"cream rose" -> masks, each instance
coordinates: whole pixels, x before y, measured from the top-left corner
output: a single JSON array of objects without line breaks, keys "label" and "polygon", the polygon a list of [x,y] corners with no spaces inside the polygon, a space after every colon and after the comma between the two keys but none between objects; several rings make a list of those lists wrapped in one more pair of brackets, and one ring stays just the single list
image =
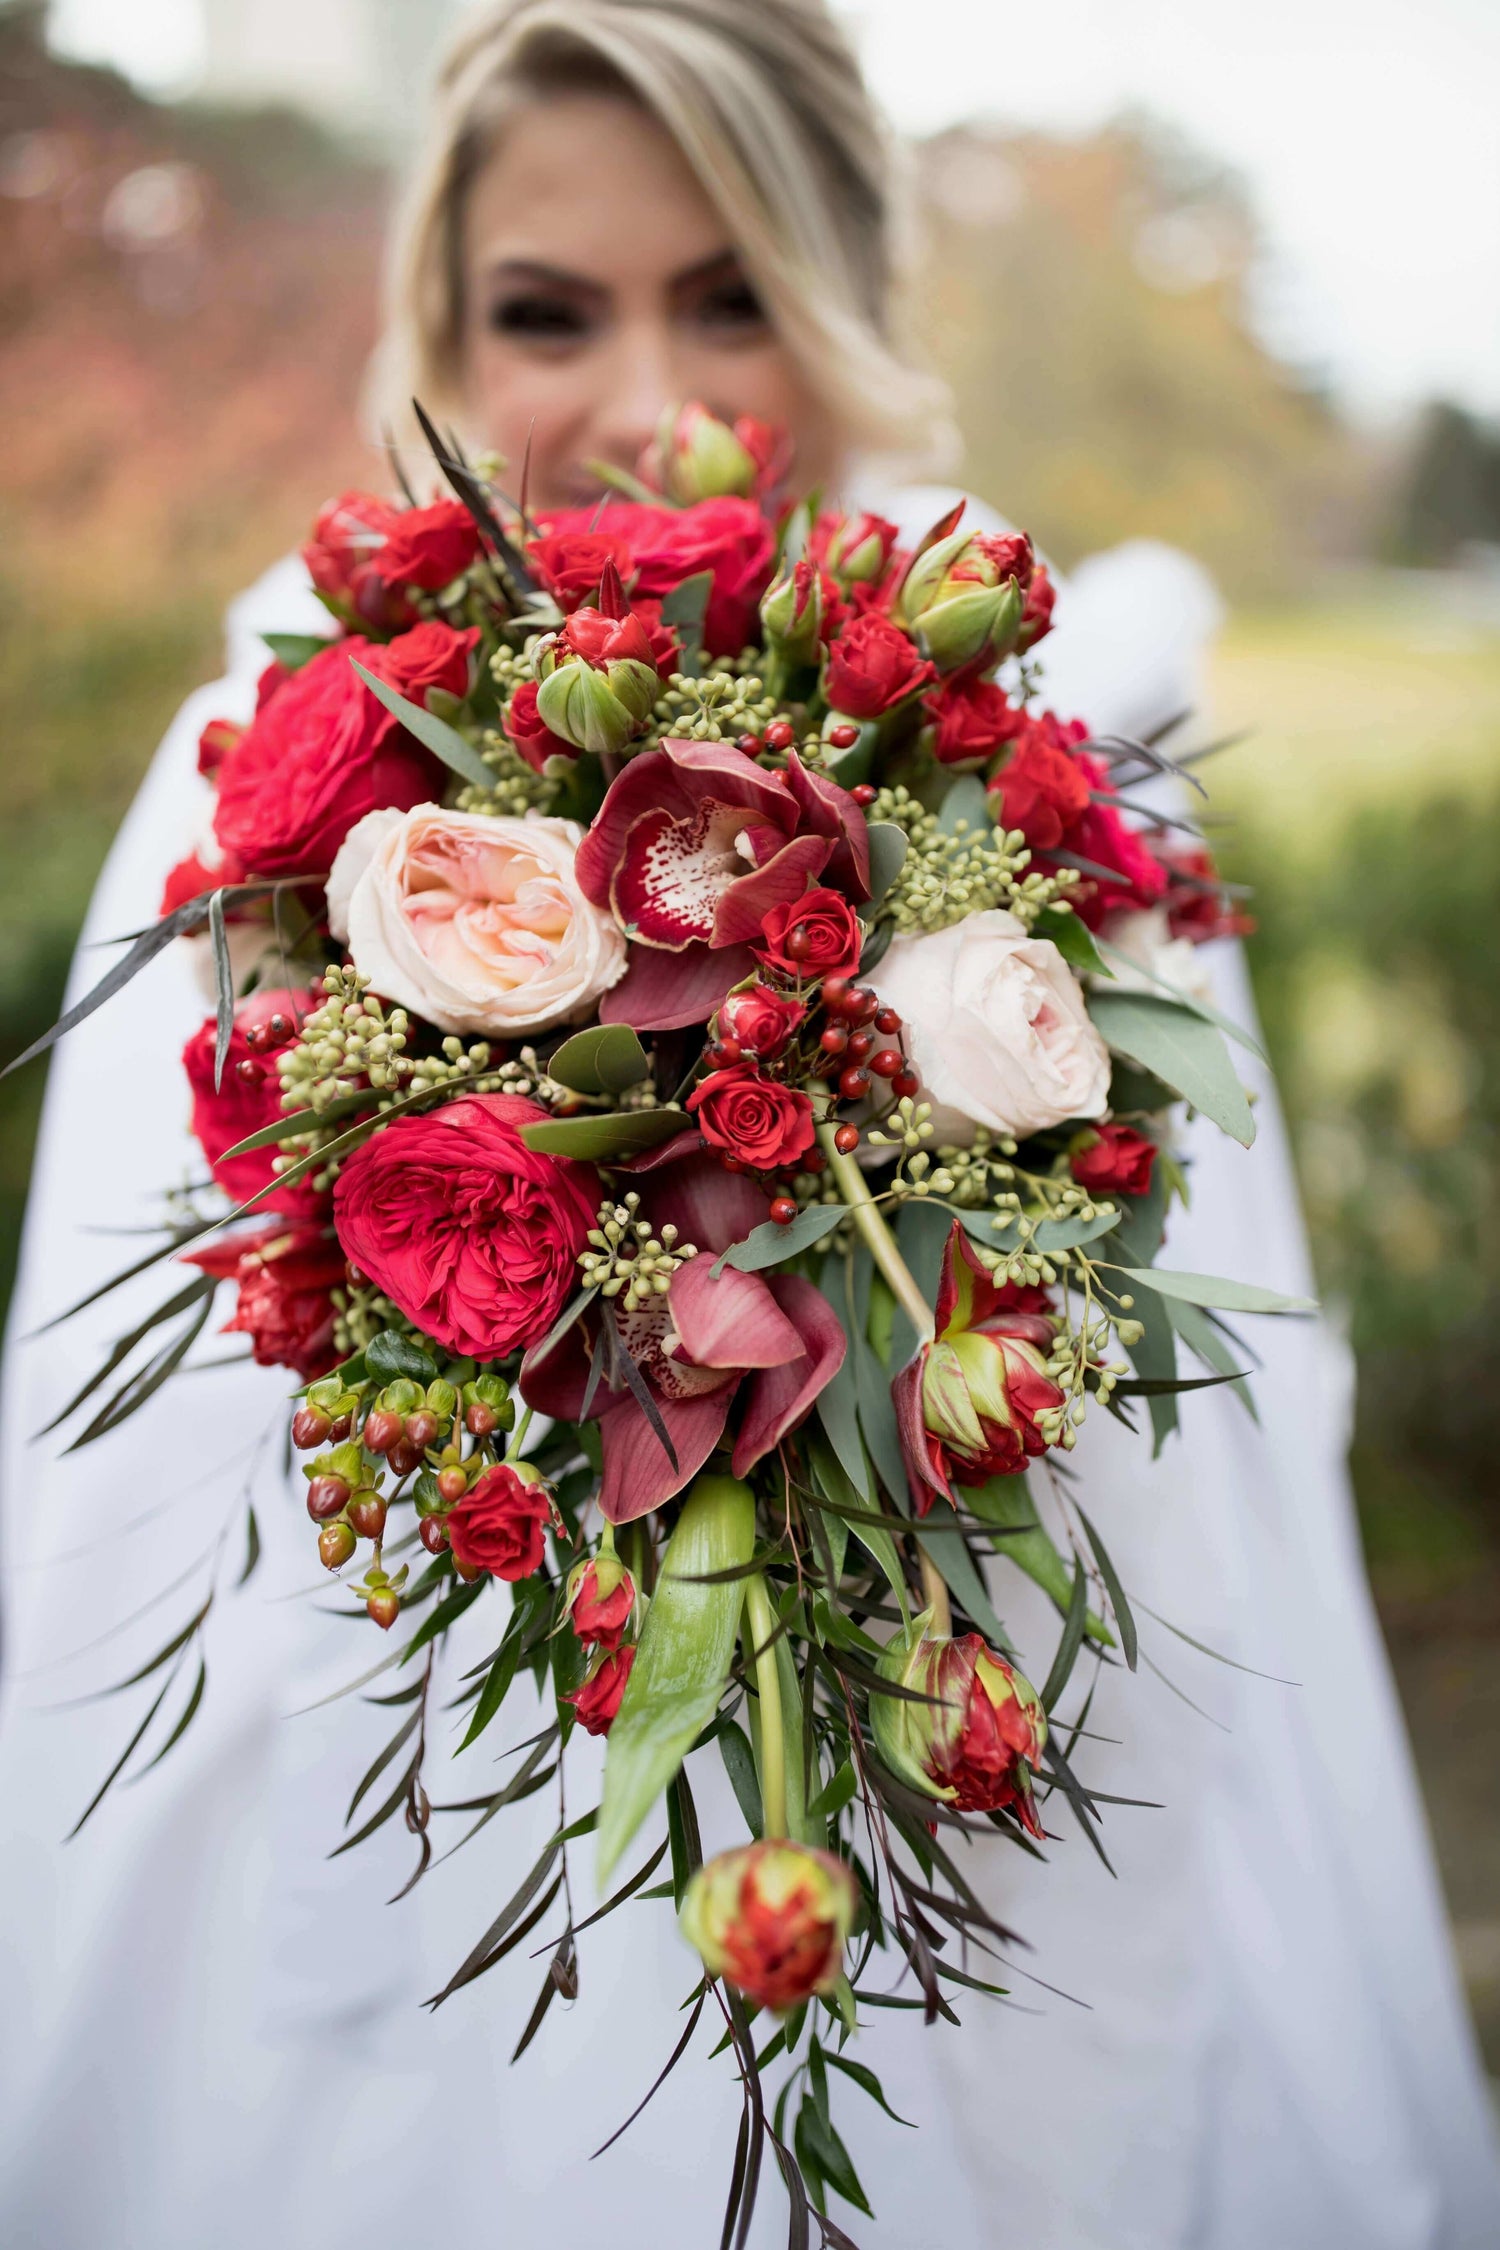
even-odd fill
[{"label": "cream rose", "polygon": [[962,1144],[978,1125],[1019,1138],[1072,1119],[1096,1119],[1107,1107],[1111,1063],[1104,1042],[1089,1019],[1080,985],[1051,941],[1030,937],[1014,915],[998,910],[978,913],[937,933],[896,937],[870,979],[882,999],[902,1015],[908,1053],[932,1107],[935,1145]]},{"label": "cream rose", "polygon": [[470,815],[425,804],[406,812],[372,811],[351,830],[335,859],[327,887],[330,927],[348,946],[353,963],[383,997],[409,1007],[445,1031],[508,1038],[538,1032],[585,1015],[625,971],[627,945],[613,917],[587,901],[575,881],[574,864],[582,830],[560,818]]}]

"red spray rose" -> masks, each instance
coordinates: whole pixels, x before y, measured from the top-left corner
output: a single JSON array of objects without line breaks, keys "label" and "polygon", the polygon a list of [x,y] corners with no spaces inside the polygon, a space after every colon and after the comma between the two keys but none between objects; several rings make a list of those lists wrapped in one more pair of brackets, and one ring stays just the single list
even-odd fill
[{"label": "red spray rose", "polygon": [[467,570],[479,554],[479,532],[467,510],[455,500],[442,500],[425,507],[401,509],[373,494],[347,493],[325,506],[316,520],[313,537],[302,553],[313,582],[335,613],[350,625],[387,633],[412,624],[417,614],[408,597],[409,590],[440,591]]},{"label": "red spray rose", "polygon": [[[706,500],[685,509],[611,501],[600,527],[625,543],[634,573],[636,596],[663,598],[685,580],[708,570],[713,580],[704,621],[704,642],[708,655],[736,655],[755,635],[759,599],[770,579],[774,557],[774,533],[758,507],[750,500],[730,497]],[[554,534],[591,530],[598,510],[563,510],[550,519],[545,529]]]},{"label": "red spray rose", "polygon": [[1090,807],[1090,775],[1072,752],[1072,740],[1087,737],[1080,721],[1064,730],[1050,713],[1037,720],[1025,719],[1015,749],[989,786],[999,800],[999,825],[1006,830],[1020,830],[1033,850],[1054,851]]},{"label": "red spray rose", "polygon": [[[306,991],[259,990],[238,1005],[220,1086],[214,1087],[215,1019],[211,1016],[188,1041],[182,1056],[193,1097],[192,1127],[219,1186],[236,1202],[243,1202],[271,1183],[276,1148],[268,1146],[225,1160],[224,1151],[281,1117],[281,1083],[276,1060],[295,1040],[298,1025],[321,998]],[[282,1190],[273,1200],[283,1209],[307,1210],[320,1201],[308,1184]],[[270,1044],[265,1029],[276,1016],[284,1017],[288,1028],[284,1037]]]},{"label": "red spray rose", "polygon": [[754,1170],[786,1168],[807,1152],[815,1138],[811,1100],[804,1092],[761,1076],[754,1064],[744,1063],[714,1072],[702,1080],[687,1100],[686,1109],[696,1116],[705,1143],[733,1155]]},{"label": "red spray rose", "polygon": [[1128,1126],[1108,1122],[1098,1127],[1088,1146],[1074,1153],[1069,1162],[1074,1179],[1093,1195],[1142,1195],[1149,1192],[1157,1150],[1155,1144]]},{"label": "red spray rose", "polygon": [[601,527],[598,531],[564,531],[548,533],[528,543],[526,553],[544,587],[566,614],[597,595],[606,565],[612,561],[624,577],[633,568],[625,539]]},{"label": "red spray rose", "polygon": [[1025,716],[994,683],[959,673],[948,678],[925,699],[925,709],[934,727],[933,751],[940,763],[953,765],[987,760],[1026,726]]},{"label": "red spray rose", "polygon": [[636,1653],[635,1643],[604,1653],[578,1689],[562,1698],[576,1709],[579,1722],[590,1735],[607,1735],[619,1710]]},{"label": "red spray rose", "polygon": [[575,1566],[567,1581],[566,1602],[573,1629],[580,1641],[607,1649],[618,1648],[630,1618],[636,1598],[636,1585],[630,1572],[612,1551],[603,1551],[597,1556]]},{"label": "red spray rose", "polygon": [[437,764],[361,681],[350,663],[354,658],[409,700],[421,703],[432,686],[463,694],[478,634],[428,622],[384,645],[354,638],[332,643],[283,684],[255,719],[221,769],[215,832],[222,849],[260,876],[326,875],[349,830],[371,810],[389,806],[406,811],[432,796],[441,776]]},{"label": "red spray rose", "polygon": [[826,699],[834,710],[856,720],[873,719],[936,680],[935,667],[923,657],[908,635],[879,613],[857,616],[829,646],[825,686]]},{"label": "red spray rose", "polygon": [[[236,745],[246,730],[243,724],[225,719],[214,719],[204,727],[199,738],[197,765],[200,775],[212,782],[225,758]],[[267,672],[274,675],[273,686],[281,684],[288,675],[278,664],[267,668]]]},{"label": "red spray rose", "polygon": [[543,1338],[577,1284],[576,1261],[597,1212],[601,1191],[592,1167],[527,1149],[521,1128],[548,1118],[542,1107],[517,1096],[476,1093],[427,1114],[399,1117],[344,1161],[334,1192],[334,1220],[347,1256],[426,1334],[454,1353],[481,1359],[500,1358]]},{"label": "red spray rose", "polygon": [[471,1576],[481,1571],[511,1583],[529,1577],[541,1566],[545,1550],[545,1529],[554,1517],[554,1505],[545,1483],[524,1464],[518,1467],[502,1463],[487,1469],[442,1519],[456,1563]]},{"label": "red spray rose", "polygon": [[866,512],[849,516],[820,514],[813,527],[807,551],[810,558],[840,582],[867,588],[880,584],[888,574],[899,536],[899,527],[874,513]]},{"label": "red spray rose", "polygon": [[238,1285],[238,1306],[222,1332],[249,1334],[256,1364],[292,1368],[304,1382],[318,1379],[336,1365],[339,1355],[335,1345],[336,1312],[331,1292],[347,1279],[342,1249],[325,1225],[305,1221],[289,1227],[282,1222],[217,1244],[183,1259],[220,1279],[233,1279]]},{"label": "red spray rose", "polygon": [[572,760],[579,754],[574,745],[552,731],[541,718],[537,706],[538,688],[534,681],[526,681],[517,687],[507,708],[504,723],[507,736],[519,754],[534,771],[542,772],[549,757],[557,756]]},{"label": "red spray rose", "polygon": [[827,975],[852,976],[857,970],[864,937],[863,927],[842,894],[827,888],[813,888],[796,900],[773,907],[764,918],[760,936],[751,949],[764,964],[792,977],[813,981]]},{"label": "red spray rose", "polygon": [[804,1003],[759,981],[748,989],[730,994],[719,1010],[717,1022],[720,1038],[732,1037],[763,1062],[780,1055],[806,1016]]}]

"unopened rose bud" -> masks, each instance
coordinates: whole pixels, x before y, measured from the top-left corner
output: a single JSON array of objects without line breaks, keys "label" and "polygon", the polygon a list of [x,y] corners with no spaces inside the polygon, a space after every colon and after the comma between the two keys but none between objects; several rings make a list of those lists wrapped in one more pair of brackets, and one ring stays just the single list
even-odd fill
[{"label": "unopened rose bud", "polygon": [[639,476],[681,506],[718,497],[749,497],[787,451],[783,437],[771,426],[744,415],[730,427],[697,402],[665,411],[653,438],[640,457]]},{"label": "unopened rose bud", "polygon": [[903,581],[897,600],[897,619],[913,631],[925,653],[944,673],[986,656],[997,661],[1017,646],[1033,564],[1030,542],[1022,535],[971,534],[960,528],[916,555]]},{"label": "unopened rose bud", "polygon": [[346,1523],[335,1521],[324,1525],[319,1534],[318,1549],[320,1560],[330,1572],[342,1567],[354,1554],[357,1543],[354,1531]]},{"label": "unopened rose bud", "polygon": [[880,1755],[898,1778],[961,1811],[990,1811],[1013,1805],[1022,1824],[1039,1839],[1043,1832],[1032,1797],[1031,1769],[1039,1767],[1048,1732],[1045,1714],[1032,1684],[975,1633],[956,1639],[924,1631],[920,1620],[888,1645],[878,1667],[883,1677],[930,1700],[871,1696],[871,1724]]},{"label": "unopened rose bud", "polygon": [[816,568],[801,560],[775,580],[761,601],[760,617],[766,645],[791,666],[808,666],[816,662],[820,653],[823,606],[821,582]]},{"label": "unopened rose bud", "polygon": [[722,1976],[759,2005],[784,2013],[836,1985],[859,1899],[853,1875],[843,1861],[825,1851],[787,1841],[768,1839],[722,1853],[702,1865],[689,1885],[679,1921],[684,1935],[699,1953],[711,1976]]},{"label": "unopened rose bud", "polygon": [[608,1649],[617,1648],[627,1627],[636,1597],[635,1582],[627,1567],[613,1551],[603,1550],[595,1557],[575,1565],[566,1583],[565,1601],[575,1633],[582,1642]]},{"label": "unopened rose bud", "polygon": [[346,1512],[352,1528],[359,1537],[375,1540],[381,1539],[384,1533],[387,1516],[387,1506],[383,1497],[373,1489],[365,1488],[355,1493],[349,1500]]},{"label": "unopened rose bud", "polygon": [[299,1450],[315,1450],[326,1442],[333,1426],[327,1414],[315,1407],[306,1405],[298,1409],[293,1418],[291,1432],[293,1446]]}]

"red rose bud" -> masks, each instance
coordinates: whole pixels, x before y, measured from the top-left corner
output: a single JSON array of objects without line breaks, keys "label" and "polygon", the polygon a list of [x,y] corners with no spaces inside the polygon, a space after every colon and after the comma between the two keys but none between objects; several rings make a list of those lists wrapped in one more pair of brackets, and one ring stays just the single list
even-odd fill
[{"label": "red rose bud", "polygon": [[551,1497],[538,1472],[526,1462],[497,1465],[484,1472],[444,1519],[455,1561],[470,1577],[481,1571],[514,1583],[533,1574],[541,1565],[545,1550],[545,1529],[556,1516]]},{"label": "red rose bud", "polygon": [[637,467],[641,480],[683,507],[714,498],[749,496],[777,480],[789,463],[790,447],[785,432],[752,416],[739,416],[731,426],[715,418],[703,405],[694,402],[664,412],[654,437],[641,454]]},{"label": "red rose bud", "polygon": [[1003,768],[988,785],[997,802],[997,825],[1004,831],[1020,830],[1031,848],[1045,852],[1056,850],[1090,806],[1090,778],[1084,766],[1073,754],[1065,733],[1050,713],[1039,720],[1026,719],[1022,733]]},{"label": "red rose bud", "polygon": [[579,1640],[611,1651],[619,1646],[636,1600],[636,1586],[628,1569],[612,1551],[601,1551],[598,1556],[576,1565],[568,1577],[565,1600],[574,1630]]},{"label": "red rose bud", "polygon": [[642,728],[662,687],[646,623],[632,613],[616,619],[595,608],[575,611],[558,635],[541,649],[540,662],[543,675],[537,688],[536,714],[541,724],[577,749],[600,753],[616,753]]},{"label": "red rose bud", "polygon": [[863,927],[846,899],[837,891],[820,887],[807,891],[794,901],[771,908],[763,919],[760,936],[751,946],[759,961],[785,975],[808,981],[832,975],[852,976],[857,970],[864,937]]},{"label": "red rose bud", "polygon": [[408,590],[439,591],[464,574],[479,554],[479,533],[466,507],[446,499],[425,507],[401,509],[374,495],[348,492],[322,509],[303,556],[314,583],[331,609],[347,623],[386,632],[414,623],[417,613]]},{"label": "red rose bud", "polygon": [[791,667],[815,665],[820,653],[824,606],[820,578],[815,566],[802,559],[775,580],[761,602],[760,616],[765,645]]},{"label": "red rose bud", "polygon": [[787,1841],[766,1839],[722,1853],[702,1865],[689,1885],[680,1916],[681,1931],[699,1953],[711,1977],[723,1977],[759,2005],[783,2013],[835,1987],[858,1906],[857,1884],[845,1863],[826,1851]]},{"label": "red rose bud", "polygon": [[991,536],[957,529],[919,553],[908,570],[897,599],[897,613],[941,672],[952,672],[978,659],[997,660],[1016,647],[1034,563],[1030,541],[1023,535]]},{"label": "red rose bud", "polygon": [[804,1003],[759,981],[746,990],[731,994],[718,1011],[718,1030],[721,1041],[727,1036],[738,1041],[742,1050],[749,1050],[762,1061],[774,1059],[781,1054],[806,1016]]},{"label": "red rose bud", "polygon": [[617,1649],[603,1652],[579,1688],[561,1699],[575,1708],[580,1725],[591,1735],[607,1735],[620,1707],[636,1653],[635,1644],[627,1644]]},{"label": "red rose bud", "polygon": [[830,643],[824,691],[831,710],[855,720],[873,720],[934,682],[935,670],[907,633],[884,616],[872,613],[856,618]]},{"label": "red rose bud", "polygon": [[899,1779],[963,1812],[985,1812],[1013,1805],[1022,1824],[1039,1840],[1043,1834],[1032,1796],[1031,1770],[1038,1767],[1048,1737],[1047,1719],[1031,1683],[974,1633],[955,1639],[926,1633],[919,1622],[889,1645],[877,1666],[883,1678],[931,1701],[871,1696],[871,1725],[881,1757]]},{"label": "red rose bud", "polygon": [[774,1170],[794,1164],[814,1143],[815,1132],[811,1102],[805,1092],[766,1078],[750,1063],[714,1072],[698,1084],[684,1106],[696,1119],[704,1142],[756,1170]]},{"label": "red rose bud", "polygon": [[1075,1149],[1069,1160],[1073,1178],[1092,1195],[1105,1194],[1143,1195],[1149,1192],[1157,1149],[1154,1143],[1126,1125],[1107,1123],[1094,1130],[1085,1146]]},{"label": "red rose bud", "polygon": [[1038,1417],[1061,1412],[1066,1395],[1046,1372],[1046,1357],[1053,1338],[1053,1326],[1043,1314],[1019,1311],[978,1260],[959,1223],[955,1222],[944,1256],[936,1310],[936,1339],[920,1349],[891,1384],[902,1448],[918,1515],[927,1513],[935,1496],[954,1500],[953,1482],[978,1486],[994,1476],[1015,1473],[1048,1448]]}]

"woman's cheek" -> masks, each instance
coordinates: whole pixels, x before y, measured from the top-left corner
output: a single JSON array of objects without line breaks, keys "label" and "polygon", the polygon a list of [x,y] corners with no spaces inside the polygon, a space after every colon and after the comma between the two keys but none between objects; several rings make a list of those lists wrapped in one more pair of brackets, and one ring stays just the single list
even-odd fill
[{"label": "woman's cheek", "polygon": [[529,447],[528,504],[537,510],[565,506],[575,501],[581,430],[587,418],[588,377],[576,364],[523,362],[503,347],[480,348],[475,363],[470,404],[481,443],[502,455],[516,478]]}]

